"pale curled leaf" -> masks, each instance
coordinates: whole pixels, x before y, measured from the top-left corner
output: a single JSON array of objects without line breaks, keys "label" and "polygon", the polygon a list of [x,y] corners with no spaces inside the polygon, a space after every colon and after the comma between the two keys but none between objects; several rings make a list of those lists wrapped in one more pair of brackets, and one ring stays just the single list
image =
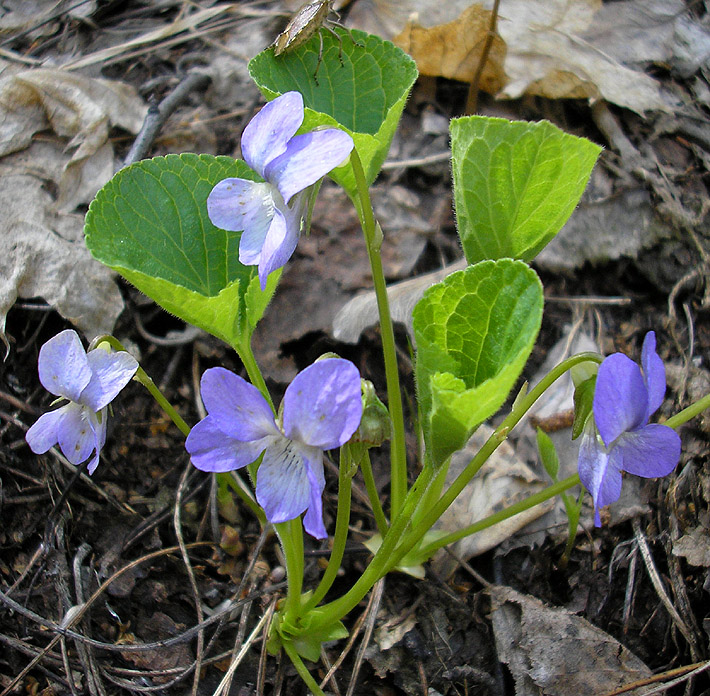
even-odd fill
[{"label": "pale curled leaf", "polygon": [[0,78],[0,156],[19,151],[29,146],[35,133],[49,128],[59,137],[69,139],[68,146],[74,153],[66,157],[63,171],[58,181],[59,192],[56,204],[61,210],[68,212],[80,204],[88,202],[113,172],[113,150],[108,141],[109,127],[117,126],[134,133],[140,129],[147,108],[133,88],[120,82],[90,78],[55,69],[34,69]]},{"label": "pale curled leaf", "polygon": [[[541,693],[551,696],[598,696],[635,681],[651,676],[651,672],[643,662],[613,637],[582,618],[562,608],[552,608],[533,597],[519,593],[508,587],[492,585],[488,590],[492,606],[491,615],[498,657],[509,667],[514,679],[517,696],[537,696]],[[636,696],[640,691],[634,690],[627,693]]]},{"label": "pale curled leaf", "polygon": [[[390,313],[393,321],[404,323],[413,339],[412,324],[412,310],[427,289],[452,273],[466,267],[466,263],[463,259],[439,270],[386,286],[390,308]],[[377,301],[374,291],[368,291],[349,300],[338,312],[333,321],[333,336],[338,340],[349,343],[356,343],[364,330],[377,323],[378,319]]]},{"label": "pale curled leaf", "polygon": [[[61,314],[90,337],[112,331],[114,323],[123,308],[123,302],[112,272],[92,259],[84,244],[82,231],[83,221],[81,216],[53,212],[51,195],[45,189],[43,179],[26,166],[12,171],[8,164],[19,157],[13,156],[3,159],[0,205],[4,217],[3,231],[0,237],[0,332],[4,332],[6,314],[18,298],[42,297]],[[28,152],[39,151],[34,170],[44,166],[51,170],[52,147],[37,142]],[[55,165],[61,166],[63,156],[60,150],[54,150]]]}]

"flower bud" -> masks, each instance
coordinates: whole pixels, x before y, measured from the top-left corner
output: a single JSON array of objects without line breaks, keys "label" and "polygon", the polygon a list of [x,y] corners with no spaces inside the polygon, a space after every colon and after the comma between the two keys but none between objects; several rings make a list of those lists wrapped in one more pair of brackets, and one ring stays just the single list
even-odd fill
[{"label": "flower bud", "polygon": [[386,440],[390,438],[391,428],[390,416],[388,410],[378,397],[373,384],[369,380],[361,379],[361,383],[363,410],[362,418],[358,429],[350,441],[363,443],[370,447],[379,446]]}]

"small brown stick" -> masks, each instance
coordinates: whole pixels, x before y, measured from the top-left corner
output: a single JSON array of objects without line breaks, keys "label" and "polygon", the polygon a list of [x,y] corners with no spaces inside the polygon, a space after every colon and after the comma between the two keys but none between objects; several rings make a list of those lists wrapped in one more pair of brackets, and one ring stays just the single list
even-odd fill
[{"label": "small brown stick", "polygon": [[385,587],[385,576],[379,579],[373,589],[371,598],[366,610],[367,616],[363,638],[357,653],[350,680],[346,696],[352,696],[357,682],[358,675],[363,663],[366,649],[369,645]]},{"label": "small brown stick", "polygon": [[275,597],[270,604],[268,610],[264,614],[243,645],[235,658],[231,663],[224,677],[213,693],[213,696],[218,696],[229,693],[225,689],[226,684],[231,682],[234,673],[253,643],[257,640],[259,634],[263,628],[269,626],[276,607],[277,600]]},{"label": "small brown stick", "polygon": [[672,553],[672,545],[680,536],[677,517],[671,510],[669,518],[671,537],[665,544],[670,579],[675,599],[693,637],[690,646],[691,658],[697,661],[707,656],[702,642],[700,629],[696,622],[688,596],[679,559]]},{"label": "small brown stick", "polygon": [[467,101],[465,109],[465,114],[470,115],[476,114],[480,80],[494,40],[496,35],[496,27],[500,0],[494,0],[492,11],[490,24],[481,56],[477,68],[470,85],[467,97]]},{"label": "small brown stick", "polygon": [[[382,578],[374,587],[365,610],[358,618],[346,645],[341,653],[320,684],[320,688],[323,689],[325,685],[331,678],[335,672],[340,666],[347,656],[352,648],[366,620],[370,615],[373,606],[377,603],[378,608],[381,600],[382,593],[377,591],[381,582],[384,587],[384,578]],[[375,596],[379,594],[379,597]]]},{"label": "small brown stick", "polygon": [[673,604],[667,594],[659,574],[655,566],[647,540],[641,529],[639,519],[635,518],[632,523],[635,538],[642,556],[648,574],[654,588],[660,600],[670,615],[672,620],[676,627],[687,641],[689,645],[693,645],[694,641],[692,633],[681,617]]},{"label": "small brown stick", "polygon": [[635,594],[635,583],[637,562],[638,558],[637,547],[631,549],[631,556],[627,578],[627,583],[624,601],[623,616],[623,633],[627,635],[630,620],[633,609]]},{"label": "small brown stick", "polygon": [[90,639],[74,631],[69,628],[81,620],[91,605],[103,592],[110,583],[129,569],[147,560],[179,550],[177,546],[169,549],[162,549],[129,564],[118,571],[100,586],[99,588],[81,608],[62,626],[42,617],[21,605],[0,590],[0,602],[14,611],[38,624],[51,629],[57,634],[49,643],[13,680],[0,694],[0,696],[6,696],[24,677],[64,635],[104,649],[120,651],[137,647],[138,646],[119,646],[104,643]]},{"label": "small brown stick", "polygon": [[709,669],[710,667],[710,660],[680,667],[661,673],[645,679],[635,681],[624,686],[604,694],[601,696],[620,696],[631,691],[634,691],[640,687],[658,683],[670,678],[674,678],[672,681],[664,683],[648,691],[643,692],[642,696],[650,696],[654,694],[660,693],[689,679]]},{"label": "small brown stick", "polygon": [[[77,652],[85,672],[90,692],[93,694],[97,693],[101,696],[105,696],[106,693],[100,678],[100,673],[91,647],[76,641]],[[72,565],[74,581],[76,601],[78,605],[84,604],[84,592],[81,574],[83,562],[92,549],[87,543],[82,543],[77,550]],[[89,611],[81,623],[88,628]]]},{"label": "small brown stick", "polygon": [[[181,554],[186,570],[194,598],[198,624],[202,624],[204,619],[199,592],[192,567],[182,533],[181,518],[182,496],[189,473],[193,468],[191,463],[188,459],[177,489],[173,521],[176,535]],[[197,645],[196,662],[192,690],[192,696],[196,696],[199,684],[204,646],[204,634],[201,629],[197,635]]]},{"label": "small brown stick", "polygon": [[159,105],[150,106],[142,127],[127,155],[124,162],[124,166],[130,165],[146,156],[158,133],[169,117],[188,95],[191,91],[206,86],[211,79],[207,73],[190,72]]}]

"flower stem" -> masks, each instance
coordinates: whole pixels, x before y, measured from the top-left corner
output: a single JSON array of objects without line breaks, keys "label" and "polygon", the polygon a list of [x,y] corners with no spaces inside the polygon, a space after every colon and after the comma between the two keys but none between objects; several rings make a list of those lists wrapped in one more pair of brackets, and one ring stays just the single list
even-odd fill
[{"label": "flower stem", "polygon": [[360,466],[365,484],[366,489],[377,527],[379,533],[383,538],[386,533],[389,525],[381,505],[373,474],[369,451],[365,451],[360,462]]},{"label": "flower stem", "polygon": [[274,525],[280,540],[285,557],[287,576],[287,594],[284,615],[295,622],[300,613],[301,607],[301,596],[303,581],[304,562],[303,547],[303,533],[301,519],[298,517],[287,522],[279,523]]},{"label": "flower stem", "polygon": [[383,539],[382,544],[360,577],[345,595],[317,609],[318,615],[311,624],[312,631],[319,627],[326,626],[340,619],[355,607],[365,596],[376,582],[388,572],[388,562],[403,534],[410,522],[411,518],[428,486],[434,473],[432,467],[425,467],[406,496],[399,515],[395,518]]},{"label": "flower stem", "polygon": [[361,161],[355,147],[351,154],[350,160],[357,186],[360,205],[358,213],[366,242],[369,261],[371,268],[378,309],[388,396],[388,407],[392,421],[391,456],[391,520],[398,516],[407,490],[407,471],[404,420],[393,328],[390,313],[386,286],[380,252],[383,234],[375,222],[370,196]]},{"label": "flower stem", "polygon": [[459,495],[495,450],[507,437],[509,433],[519,422],[540,396],[560,377],[577,364],[588,361],[601,362],[603,357],[593,353],[582,353],[570,357],[555,367],[525,396],[517,402],[511,412],[496,429],[469,463],[435,504],[425,509],[423,516],[418,520],[415,528],[410,531],[390,563],[390,567],[394,567],[400,558],[404,556],[426,533]]},{"label": "flower stem", "polygon": [[347,443],[340,448],[338,500],[336,523],[331,554],[325,571],[317,588],[302,608],[303,614],[318,605],[325,596],[335,580],[343,558],[347,539],[351,508],[352,470],[352,459],[350,447]]},{"label": "flower stem", "polygon": [[186,438],[190,432],[190,428],[164,396],[147,373],[143,369],[139,367],[134,379],[144,386],[153,397],[158,404],[171,419]]},{"label": "flower stem", "polygon": [[263,376],[253,353],[250,336],[245,336],[241,342],[233,347],[241,359],[251,383],[256,387],[267,401],[274,413],[276,413],[272,399],[267,387]]},{"label": "flower stem", "polygon": [[541,491],[526,498],[506,508],[488,516],[460,530],[451,533],[422,548],[419,552],[424,556],[431,556],[438,550],[463,538],[488,528],[552,498],[580,483],[578,473],[551,485]]},{"label": "flower stem", "polygon": [[690,420],[699,414],[704,410],[710,407],[710,393],[696,402],[665,421],[664,425],[674,428],[676,428]]},{"label": "flower stem", "polygon": [[247,506],[257,518],[262,526],[266,525],[267,521],[263,510],[248,491],[240,485],[238,481],[231,475],[235,472],[216,473],[217,480],[226,484],[230,489],[234,491],[237,495]]},{"label": "flower stem", "polygon": [[301,678],[314,696],[326,696],[320,688],[318,684],[308,670],[292,644],[288,642],[284,642],[283,645],[284,649]]},{"label": "flower stem", "polygon": [[[140,383],[148,390],[158,404],[171,419],[181,432],[187,437],[191,429],[154,383],[153,381],[140,365],[133,379]],[[115,350],[119,352],[128,352],[119,340],[113,336],[108,334],[97,337],[91,342],[91,346],[97,346],[103,342],[107,343]]]}]

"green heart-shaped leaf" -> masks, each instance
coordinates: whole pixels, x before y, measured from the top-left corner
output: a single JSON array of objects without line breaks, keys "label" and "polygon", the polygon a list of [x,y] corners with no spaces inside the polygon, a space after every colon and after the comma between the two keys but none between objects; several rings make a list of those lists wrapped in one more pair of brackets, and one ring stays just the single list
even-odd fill
[{"label": "green heart-shaped leaf", "polygon": [[533,347],[542,318],[543,298],[542,286],[535,272],[521,261],[503,260],[482,262],[452,274],[426,292],[413,311],[413,326],[417,347],[415,374],[428,454],[436,465],[441,464],[455,451],[464,445],[476,427],[495,413],[503,403],[517,380]]},{"label": "green heart-shaped leaf", "polygon": [[210,221],[207,214],[206,200],[214,185],[224,178],[233,177],[259,181],[258,176],[243,162],[226,157],[215,157],[207,155],[181,154],[144,160],[119,171],[99,192],[89,208],[85,224],[86,244],[95,258],[114,269],[168,311],[235,346],[244,338],[245,329],[250,334],[274,291],[279,274],[273,274],[264,294],[259,288],[255,267],[246,267],[238,261],[238,250],[241,233],[218,229]]},{"label": "green heart-shaped leaf", "polygon": [[[271,47],[256,56],[249,63],[250,74],[267,98],[271,99],[291,90],[299,91],[304,97],[306,116],[300,131],[309,131],[318,126],[339,127],[351,134],[362,162],[368,184],[374,181],[384,161],[408,95],[417,75],[415,62],[400,49],[379,37],[355,30],[351,32],[335,27],[339,40],[324,28],[304,44],[277,57]],[[354,198],[355,182],[349,166],[334,170],[330,176]],[[316,72],[321,37],[323,42],[322,61]]]}]

